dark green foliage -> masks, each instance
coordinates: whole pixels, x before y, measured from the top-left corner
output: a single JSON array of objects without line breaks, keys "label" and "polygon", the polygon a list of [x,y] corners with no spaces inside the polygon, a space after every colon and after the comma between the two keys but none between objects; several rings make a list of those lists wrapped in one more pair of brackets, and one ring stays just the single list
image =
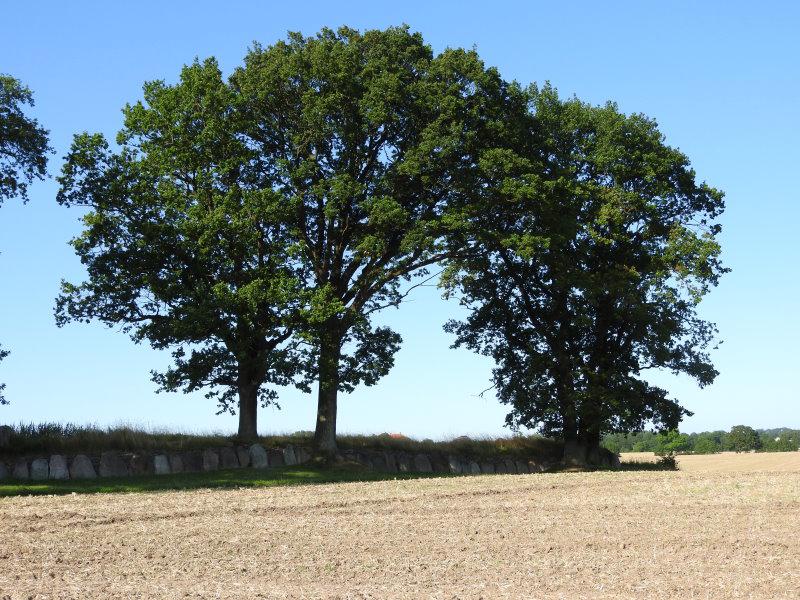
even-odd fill
[{"label": "dark green foliage", "polygon": [[472,188],[481,192],[465,212],[463,235],[452,238],[459,244],[471,239],[477,251],[453,263],[444,282],[450,292],[461,292],[461,303],[471,311],[464,322],[450,322],[445,329],[457,335],[455,346],[464,345],[495,359],[493,378],[499,400],[511,406],[507,424],[535,428],[546,435],[564,437],[569,460],[591,462],[604,433],[642,428],[648,422],[663,430],[675,429],[686,412],[665,390],[649,384],[642,374],[648,369],[664,369],[694,377],[702,387],[712,382],[717,374],[706,351],[714,339],[715,327],[697,317],[696,305],[726,270],[720,265],[717,220],[723,209],[722,193],[697,180],[686,156],[666,144],[654,121],[641,115],[623,116],[615,105],[591,106],[574,99],[562,101],[551,88],[529,90],[530,113],[523,115],[509,109],[505,137],[496,140],[499,147],[483,153]]},{"label": "dark green foliage", "polygon": [[7,75],[0,74],[0,206],[6,198],[19,197],[24,201],[28,201],[28,185],[35,179],[43,180],[46,174],[47,156],[52,150],[49,145],[48,136],[49,132],[41,127],[36,119],[32,119],[25,114],[25,107],[34,105],[32,92],[19,81]]},{"label": "dark green foliage", "polygon": [[726,438],[725,449],[737,452],[747,452],[753,450],[757,450],[761,448],[761,440],[757,432],[751,427],[742,425],[732,427]]},{"label": "dark green foliage", "polygon": [[725,451],[746,451],[755,450],[769,452],[797,451],[800,444],[800,430],[781,428],[766,430],[757,430],[744,426],[736,426],[729,432],[720,431],[682,434],[672,431],[664,433],[648,431],[608,434],[603,439],[603,447],[617,453],[624,452],[651,452],[662,455],[673,453],[709,454]]},{"label": "dark green foliage", "polygon": [[146,340],[155,348],[173,350],[174,367],[152,376],[163,391],[207,389],[207,396],[218,400],[221,410],[233,411],[238,397],[241,438],[256,437],[256,406],[274,401],[277,393],[266,385],[289,385],[297,369],[297,357],[290,337],[308,301],[302,290],[303,266],[292,260],[293,247],[286,221],[287,207],[282,196],[258,179],[262,158],[243,138],[247,125],[238,110],[242,100],[236,88],[225,83],[214,59],[185,67],[176,86],[154,81],[144,85],[144,101],[124,107],[124,127],[117,136],[118,149],[113,149],[101,135],[77,134],[60,175],[59,204],[89,208],[83,219],[85,231],[71,243],[89,273],[83,284],[63,283],[56,310],[57,322],[98,320],[129,333],[136,342]]},{"label": "dark green foliage", "polygon": [[[46,176],[47,156],[52,150],[49,145],[48,132],[40,126],[36,119],[32,119],[25,114],[25,107],[34,105],[32,92],[19,81],[9,76],[0,74],[0,207],[4,200],[19,196],[25,203],[28,199],[28,185],[35,179],[43,180]],[[0,405],[8,403],[2,393],[5,388],[5,384],[0,383]],[[0,361],[10,353],[0,348]]]},{"label": "dark green foliage", "polygon": [[[6,386],[6,385],[0,382],[0,405],[7,404],[8,402],[3,395],[2,391],[3,392]],[[9,355],[9,351],[4,350],[0,346],[0,361]]]},{"label": "dark green foliage", "polygon": [[247,146],[258,159],[253,175],[259,188],[272,190],[286,209],[296,257],[306,268],[305,285],[314,300],[301,338],[307,343],[305,383],[319,382],[315,447],[320,453],[335,454],[337,393],[351,391],[358,384],[372,385],[390,370],[401,339],[395,332],[371,326],[370,316],[384,307],[397,306],[406,293],[400,285],[413,276],[426,277],[428,267],[448,256],[441,239],[447,217],[458,201],[456,181],[473,166],[480,132],[495,118],[488,106],[505,95],[505,85],[495,71],[486,69],[474,51],[448,50],[436,56],[420,36],[405,27],[361,32],[345,27],[336,30],[324,29],[312,38],[290,33],[288,39],[267,47],[255,46],[230,80],[242,102],[240,108]]}]

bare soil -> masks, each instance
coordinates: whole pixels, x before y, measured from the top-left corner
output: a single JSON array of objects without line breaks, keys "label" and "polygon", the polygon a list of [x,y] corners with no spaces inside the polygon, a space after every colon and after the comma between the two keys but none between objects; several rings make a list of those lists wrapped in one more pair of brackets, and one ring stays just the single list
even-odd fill
[{"label": "bare soil", "polygon": [[490,476],[238,490],[6,498],[0,501],[0,598],[668,598],[800,598],[800,471],[735,473],[717,470],[689,472],[615,472]]}]

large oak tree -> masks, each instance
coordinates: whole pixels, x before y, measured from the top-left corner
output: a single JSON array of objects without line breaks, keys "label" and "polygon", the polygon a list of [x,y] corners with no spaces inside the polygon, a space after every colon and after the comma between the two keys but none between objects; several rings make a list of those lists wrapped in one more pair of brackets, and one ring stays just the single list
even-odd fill
[{"label": "large oak tree", "polygon": [[[26,107],[32,107],[34,103],[32,92],[18,80],[7,75],[0,74],[0,206],[4,200],[19,196],[26,203],[28,199],[28,185],[35,179],[44,179],[46,175],[47,156],[52,150],[49,145],[48,132],[40,126],[37,120],[25,114]],[[2,394],[6,384],[0,384],[0,404],[5,404],[6,400]],[[8,351],[0,349],[0,361],[8,355]]]},{"label": "large oak tree", "polygon": [[461,344],[494,358],[493,380],[500,401],[510,405],[509,425],[535,428],[565,440],[565,461],[575,464],[598,461],[600,437],[607,432],[639,429],[647,423],[673,430],[686,412],[665,390],[649,383],[643,374],[649,369],[662,369],[691,376],[703,387],[717,376],[706,350],[715,338],[715,327],[698,316],[697,305],[726,269],[720,265],[717,219],[723,211],[722,193],[697,180],[686,156],[666,144],[654,121],[641,115],[622,115],[614,105],[591,106],[574,99],[562,101],[552,89],[530,89],[530,112],[514,123],[501,147],[486,153],[478,166],[482,183],[474,187],[479,193],[465,222],[469,224],[454,244],[472,240],[478,251],[453,263],[444,281],[451,293],[459,291],[469,317],[446,325]]},{"label": "large oak tree", "polygon": [[214,59],[184,67],[177,85],[156,81],[144,85],[144,100],[124,108],[124,125],[113,148],[100,134],[77,134],[62,170],[58,200],[63,205],[89,208],[83,218],[84,232],[71,242],[87,271],[87,280],[79,284],[64,283],[57,305],[57,322],[97,320],[130,333],[135,341],[147,340],[154,348],[173,350],[174,366],[153,378],[165,390],[204,390],[226,410],[239,409],[239,438],[252,441],[257,435],[257,405],[275,400],[275,389],[268,384],[287,385],[298,368],[291,333],[304,308],[302,265],[291,259],[284,198],[254,175],[261,160],[243,140],[238,92],[225,82]]},{"label": "large oak tree", "polygon": [[359,383],[371,384],[389,371],[401,338],[394,332],[371,325],[370,316],[385,306],[396,306],[404,296],[404,281],[449,256],[441,237],[469,186],[455,184],[470,176],[483,135],[500,119],[497,109],[508,90],[496,71],[486,68],[474,51],[448,50],[436,55],[419,35],[401,27],[361,32],[342,27],[307,38],[296,33],[270,47],[255,47],[231,79],[242,100],[242,119],[246,126],[246,144],[255,156],[253,175],[260,188],[279,194],[290,213],[290,230],[296,241],[296,257],[305,265],[305,285],[316,301],[302,333],[307,346],[307,374],[318,381],[318,412],[315,434],[315,447],[320,454],[335,455],[338,392],[351,390]]}]

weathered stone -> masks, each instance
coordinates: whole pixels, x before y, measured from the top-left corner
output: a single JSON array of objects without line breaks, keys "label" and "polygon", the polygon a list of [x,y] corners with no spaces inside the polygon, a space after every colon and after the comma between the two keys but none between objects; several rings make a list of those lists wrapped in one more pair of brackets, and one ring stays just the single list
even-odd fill
[{"label": "weathered stone", "polygon": [[370,457],[372,468],[379,471],[384,472],[388,470],[384,453],[373,453]]},{"label": "weathered stone", "polygon": [[295,447],[295,455],[298,465],[304,464],[310,462],[312,457],[311,452],[307,448],[303,447]]},{"label": "weathered stone", "polygon": [[169,458],[167,455],[162,454],[158,454],[153,457],[154,474],[159,475],[171,474]]},{"label": "weathered stone", "polygon": [[239,464],[242,467],[248,467],[250,464],[250,455],[248,449],[245,447],[240,446],[236,448],[236,453]]},{"label": "weathered stone", "polygon": [[484,474],[495,474],[495,465],[491,462],[485,461],[480,464],[481,472]]},{"label": "weathered stone", "polygon": [[396,459],[395,455],[390,452],[384,452],[384,458],[386,466],[387,472],[393,472],[391,473],[397,472],[398,468]]},{"label": "weathered stone", "polygon": [[20,459],[15,462],[12,471],[12,477],[16,479],[22,479],[26,480],[30,478],[29,469],[27,461],[24,459]]},{"label": "weathered stone", "polygon": [[614,453],[610,459],[610,465],[612,468],[619,469],[621,466],[620,455],[615,453]]},{"label": "weathered stone", "polygon": [[504,461],[500,460],[495,463],[495,473],[500,474],[507,474],[508,472],[506,465]]},{"label": "weathered stone", "polygon": [[476,462],[474,461],[470,461],[467,466],[468,472],[473,475],[477,475],[481,474],[481,469],[480,465]]},{"label": "weathered stone", "polygon": [[148,475],[154,473],[153,461],[151,455],[144,453],[134,453],[129,456],[129,470],[131,475]]},{"label": "weathered stone", "polygon": [[437,453],[429,456],[432,468],[434,473],[439,473],[446,474],[451,472],[449,463],[447,457],[443,455]]},{"label": "weathered stone", "polygon": [[503,461],[506,471],[506,473],[512,474],[516,474],[517,470],[516,465],[514,460],[506,458]]},{"label": "weathered stone", "polygon": [[536,461],[531,459],[527,461],[528,469],[529,473],[537,473],[542,471],[541,464]]},{"label": "weathered stone", "polygon": [[414,456],[414,470],[417,472],[431,472],[433,471],[430,460],[428,456],[424,454],[418,454]]},{"label": "weathered stone", "polygon": [[408,455],[402,454],[396,456],[396,462],[398,471],[403,472],[408,472],[412,471],[413,465],[411,458]]},{"label": "weathered stone", "polygon": [[52,455],[49,460],[49,479],[62,480],[69,479],[69,472],[66,458],[62,455]]},{"label": "weathered stone", "polygon": [[189,451],[181,454],[183,471],[189,473],[203,472],[203,454],[199,451]]},{"label": "weathered stone", "polygon": [[297,464],[297,460],[294,447],[288,444],[283,450],[284,460],[285,465],[292,466]]},{"label": "weathered stone", "polygon": [[267,468],[269,465],[267,451],[259,444],[254,444],[249,447],[250,464],[254,468],[260,469]]},{"label": "weathered stone", "polygon": [[10,473],[5,463],[4,462],[0,462],[0,480],[7,479],[10,475]]},{"label": "weathered stone", "polygon": [[285,466],[285,461],[283,452],[279,449],[271,449],[267,451],[268,467],[280,467]]},{"label": "weathered stone", "polygon": [[45,458],[39,458],[32,461],[30,469],[30,477],[34,480],[43,480],[48,479],[49,473],[49,461]]},{"label": "weathered stone", "polygon": [[529,471],[526,463],[522,461],[515,461],[516,470],[518,474],[527,474]]},{"label": "weathered stone", "polygon": [[234,449],[230,447],[222,447],[219,451],[220,460],[219,461],[220,468],[225,469],[232,469],[240,467],[237,455]]},{"label": "weathered stone", "polygon": [[71,479],[92,479],[98,477],[91,459],[88,456],[81,454],[76,456],[72,459],[69,471]]},{"label": "weathered stone", "polygon": [[373,464],[372,460],[371,455],[361,452],[355,454],[355,461],[359,464],[371,469],[373,468]]},{"label": "weathered stone", "polygon": [[184,471],[184,464],[183,457],[179,454],[170,454],[168,458],[170,471],[172,474],[183,473]]},{"label": "weathered stone", "polygon": [[456,456],[450,455],[448,458],[449,471],[454,474],[461,474],[464,470],[464,466],[460,458]]},{"label": "weathered stone", "polygon": [[216,450],[212,449],[207,449],[202,451],[202,470],[206,472],[218,470],[219,466],[219,461],[220,463],[219,455]]},{"label": "weathered stone", "polygon": [[120,453],[113,451],[106,451],[101,454],[99,469],[99,473],[100,477],[123,477],[128,476],[130,472],[128,464],[124,457]]},{"label": "weathered stone", "polygon": [[0,426],[0,448],[10,448],[11,436],[13,432],[13,428],[4,424],[3,426]]}]

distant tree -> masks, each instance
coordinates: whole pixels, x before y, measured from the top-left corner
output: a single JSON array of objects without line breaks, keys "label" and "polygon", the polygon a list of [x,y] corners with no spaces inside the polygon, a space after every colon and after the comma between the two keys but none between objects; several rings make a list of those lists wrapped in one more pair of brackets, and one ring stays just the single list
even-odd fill
[{"label": "distant tree", "polygon": [[761,440],[757,432],[751,427],[743,425],[738,425],[731,428],[730,432],[726,435],[726,449],[737,452],[747,452],[753,450],[757,450],[761,448]]},{"label": "distant tree", "polygon": [[759,437],[761,444],[761,449],[766,452],[786,452],[798,450],[798,439],[795,433],[791,430],[783,430],[776,434],[768,432],[759,432]]},{"label": "distant tree", "polygon": [[598,461],[601,436],[608,432],[641,429],[647,422],[662,430],[675,429],[687,411],[664,390],[651,384],[641,376],[646,369],[663,369],[692,376],[702,387],[712,382],[717,374],[707,353],[717,329],[697,316],[696,306],[725,270],[720,264],[717,219],[723,210],[722,193],[697,180],[686,155],[667,145],[655,122],[641,115],[625,116],[613,104],[597,107],[574,100],[561,101],[553,89],[530,90],[531,115],[517,126],[511,122],[507,147],[484,153],[478,165],[480,181],[472,184],[477,197],[466,212],[466,238],[471,238],[479,251],[453,262],[443,282],[451,293],[458,293],[469,314],[464,322],[451,321],[445,328],[456,335],[455,346],[464,345],[495,359],[493,379],[499,400],[511,406],[508,425],[530,427],[565,440],[565,461],[575,464]]},{"label": "distant tree", "polygon": [[318,455],[335,455],[338,392],[351,392],[358,384],[373,385],[391,369],[401,338],[396,332],[371,324],[372,315],[383,308],[398,305],[407,292],[400,284],[413,276],[426,277],[426,269],[449,256],[441,237],[466,185],[455,185],[472,168],[480,133],[494,122],[503,123],[491,110],[505,95],[505,85],[494,70],[486,69],[474,51],[448,49],[436,56],[420,35],[404,27],[360,32],[349,28],[325,29],[311,38],[291,33],[288,39],[264,48],[257,45],[231,79],[241,97],[247,144],[258,156],[253,175],[262,189],[271,189],[289,210],[291,234],[296,237],[296,256],[307,268],[305,285],[316,301],[305,326],[307,386],[318,381],[318,407],[314,442]]},{"label": "distant tree", "polygon": [[175,364],[165,372],[152,375],[163,391],[207,389],[207,397],[217,399],[222,411],[239,412],[239,438],[250,441],[257,436],[257,407],[275,401],[276,391],[268,386],[290,384],[299,362],[290,336],[306,305],[301,286],[305,274],[292,256],[284,197],[254,177],[262,159],[243,139],[239,91],[225,82],[215,60],[185,66],[176,85],[155,81],[144,84],[144,101],[124,107],[124,126],[117,137],[118,149],[113,149],[100,134],[76,135],[59,180],[58,203],[90,209],[83,217],[84,231],[71,242],[87,271],[87,280],[80,284],[63,283],[56,311],[58,325],[96,320],[129,333],[135,342],[147,341],[156,349],[171,349]]},{"label": "distant tree", "polygon": [[[44,179],[46,175],[47,155],[52,152],[48,139],[48,131],[41,127],[36,119],[31,118],[25,114],[25,106],[32,107],[34,103],[32,92],[18,80],[7,75],[0,74],[0,207],[4,200],[19,196],[26,203],[28,199],[28,185],[35,179]],[[2,394],[6,384],[0,384],[0,404],[8,403]],[[0,361],[10,353],[0,348]]]},{"label": "distant tree", "polygon": [[663,455],[681,453],[689,451],[692,448],[690,439],[687,434],[682,434],[677,430],[670,430],[661,435],[657,446],[655,452]]},{"label": "distant tree", "polygon": [[722,449],[719,441],[713,434],[707,433],[702,433],[697,436],[694,441],[693,448],[694,453],[699,454],[710,454],[719,452]]}]

